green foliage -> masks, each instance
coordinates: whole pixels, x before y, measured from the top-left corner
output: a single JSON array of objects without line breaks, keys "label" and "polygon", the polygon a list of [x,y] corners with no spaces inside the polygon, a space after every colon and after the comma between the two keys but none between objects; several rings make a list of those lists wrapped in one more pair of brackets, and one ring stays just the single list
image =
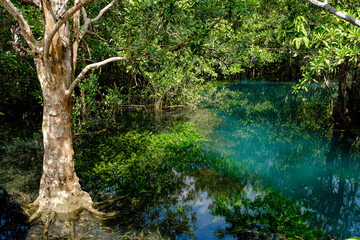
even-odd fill
[{"label": "green foliage", "polygon": [[[311,31],[312,45],[310,51],[313,55],[309,65],[304,72],[304,77],[301,83],[303,84],[318,80],[322,82],[324,76],[330,80],[337,79],[336,74],[340,70],[339,66],[346,64],[346,67],[350,74],[354,74],[358,59],[358,49],[360,45],[359,31],[358,27],[352,25],[346,22],[330,17],[325,14],[319,16],[322,17],[318,20],[323,23],[315,27]],[[358,16],[356,13],[354,17]]]},{"label": "green foliage", "polygon": [[[40,90],[40,86],[37,80],[35,66],[31,57],[23,54],[21,56],[18,49],[8,43],[10,41],[22,43],[22,39],[16,32],[16,20],[12,18],[10,14],[0,5],[0,83],[0,125],[13,128],[31,128],[33,127],[38,128],[39,126],[38,122],[41,117],[41,98],[39,98],[38,91]],[[28,10],[26,14],[31,13]],[[7,130],[1,129],[2,132]]]},{"label": "green foliage", "polygon": [[225,234],[241,237],[267,239],[323,239],[326,235],[321,228],[317,228],[312,225],[318,221],[316,214],[307,209],[308,207],[299,202],[293,203],[291,199],[282,197],[279,193],[273,190],[256,191],[253,189],[249,189],[244,188],[242,192],[234,192],[232,196],[222,196],[216,199],[211,212],[216,215],[224,216],[226,221],[232,226],[226,229]]},{"label": "green foliage", "polygon": [[196,162],[202,159],[201,147],[203,139],[199,133],[195,131],[194,126],[186,124],[176,124],[165,132],[154,134],[148,131],[139,132],[133,131],[110,137],[102,136],[94,136],[90,146],[87,139],[86,146],[76,144],[75,159],[77,171],[85,185],[91,189],[104,190],[124,194],[130,193],[137,197],[141,196],[145,197],[149,194],[160,193],[164,193],[176,184],[177,178],[176,172],[185,170],[189,162]]},{"label": "green foliage", "polygon": [[128,96],[122,93],[122,87],[120,88],[115,85],[111,87],[100,86],[99,79],[100,72],[92,72],[89,77],[79,84],[80,93],[76,94],[75,99],[75,103],[72,114],[73,130],[78,133],[86,131],[97,125],[105,125],[105,127],[116,123],[116,116],[120,115],[123,108],[122,106]]},{"label": "green foliage", "polygon": [[304,128],[317,132],[321,132],[328,127],[329,123],[326,92],[318,85],[314,85],[306,92],[298,92],[298,94],[293,94],[292,91],[293,84],[283,84],[280,88],[274,83],[274,88],[269,84],[264,84],[261,88],[257,82],[239,82],[239,87],[233,87],[237,84],[230,86],[223,85],[221,88],[213,86],[208,91],[205,97],[202,98],[201,105],[211,107],[222,114],[233,116],[239,122],[243,124],[247,124],[259,122],[266,122],[270,120],[273,122],[278,122],[282,124],[293,123]]}]

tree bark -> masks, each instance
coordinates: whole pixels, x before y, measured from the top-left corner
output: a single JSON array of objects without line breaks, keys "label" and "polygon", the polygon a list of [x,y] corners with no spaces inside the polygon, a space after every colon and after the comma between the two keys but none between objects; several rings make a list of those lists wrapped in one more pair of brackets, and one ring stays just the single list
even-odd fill
[{"label": "tree bark", "polygon": [[[83,208],[92,209],[92,201],[87,192],[82,191],[79,183],[79,179],[76,174],[74,164],[71,125],[71,115],[74,102],[74,97],[66,97],[66,89],[71,81],[66,79],[72,76],[70,71],[65,68],[70,62],[67,54],[62,54],[62,61],[52,60],[51,72],[47,73],[44,65],[42,59],[35,59],[39,81],[42,83],[43,101],[44,106],[43,113],[43,121],[42,128],[44,149],[43,168],[43,173],[40,182],[39,195],[33,204],[38,210],[29,218],[32,220],[45,212],[66,213],[70,213],[75,212]],[[51,80],[46,78],[51,75]]]},{"label": "tree bark", "polygon": [[324,74],[324,80],[326,87],[328,95],[328,104],[329,114],[331,118],[333,115],[334,106],[333,101],[333,95],[331,90],[330,81],[328,78],[327,74]]},{"label": "tree bark", "polygon": [[[19,9],[14,6],[10,0],[0,0],[0,2],[17,21],[20,28],[20,33],[24,38],[31,49],[30,53],[34,56],[34,60],[43,95],[43,123],[42,127],[44,147],[43,172],[40,182],[39,196],[29,207],[27,214],[31,214],[30,221],[40,216],[45,217],[45,229],[50,225],[52,218],[57,213],[70,214],[83,208],[99,216],[110,216],[92,208],[92,201],[88,193],[82,191],[74,167],[73,150],[71,128],[71,113],[74,102],[73,91],[90,69],[99,67],[110,62],[128,60],[128,57],[113,57],[100,62],[91,64],[85,67],[75,79],[75,75],[78,45],[81,38],[87,30],[90,24],[98,20],[108,9],[114,5],[116,0],[113,0],[100,11],[96,18],[92,19],[87,18],[85,7],[95,0],[75,0],[73,6],[67,10],[68,0],[56,0],[52,1],[44,0],[23,0],[28,4],[37,5],[42,11],[44,30],[43,40],[38,41],[34,38],[30,27]],[[72,42],[70,38],[70,32],[68,20],[74,15]],[[82,9],[84,25],[80,31],[80,9]]]}]

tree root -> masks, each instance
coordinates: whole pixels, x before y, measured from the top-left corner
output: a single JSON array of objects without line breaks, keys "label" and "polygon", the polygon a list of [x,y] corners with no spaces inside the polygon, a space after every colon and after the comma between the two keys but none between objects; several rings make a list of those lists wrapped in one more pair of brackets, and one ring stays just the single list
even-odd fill
[{"label": "tree root", "polygon": [[[28,221],[33,223],[34,229],[32,232],[32,236],[42,236],[42,239],[64,238],[69,239],[75,239],[75,225],[81,224],[79,218],[79,216],[84,214],[88,216],[82,225],[101,225],[102,222],[110,219],[116,215],[116,212],[105,213],[98,210],[93,207],[94,204],[91,199],[88,193],[79,190],[78,194],[69,196],[64,200],[52,199],[48,199],[40,195],[33,203],[27,204],[22,204],[22,208],[25,214],[29,217]],[[89,220],[92,223],[88,223]]]},{"label": "tree root", "polygon": [[85,209],[96,217],[100,220],[107,220],[115,216],[116,214],[116,212],[113,212],[107,213],[99,211],[91,206],[90,207],[86,207]]},{"label": "tree root", "polygon": [[[35,220],[39,218],[43,215],[43,213],[42,209],[38,208],[37,208],[34,213],[30,215],[30,216],[27,214],[29,217],[29,222],[33,222]],[[27,210],[30,211],[32,210]],[[27,213],[26,211],[24,212]],[[24,211],[24,208],[23,209]]]}]

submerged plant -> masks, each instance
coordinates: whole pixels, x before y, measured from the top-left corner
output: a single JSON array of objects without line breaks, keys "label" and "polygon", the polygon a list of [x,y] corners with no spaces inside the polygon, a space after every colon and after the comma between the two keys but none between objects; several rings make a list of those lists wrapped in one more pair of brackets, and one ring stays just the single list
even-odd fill
[{"label": "submerged plant", "polygon": [[177,176],[176,172],[186,169],[189,162],[201,161],[202,154],[201,150],[202,138],[199,132],[196,131],[194,126],[189,124],[176,124],[166,131],[155,134],[146,130],[142,131],[132,131],[109,137],[105,135],[95,137],[90,144],[86,141],[87,147],[83,146],[77,151],[76,158],[76,165],[81,179],[87,181],[87,187],[101,191],[105,190],[116,193],[126,194],[130,193],[135,197],[144,196],[148,193],[154,194],[155,193],[166,192],[176,181]]},{"label": "submerged plant", "polygon": [[212,214],[224,216],[226,221],[232,225],[222,234],[233,235],[241,239],[322,239],[326,236],[322,228],[317,228],[314,224],[318,222],[316,215],[304,204],[300,202],[295,203],[289,198],[284,198],[280,193],[270,189],[264,190],[255,190],[252,188],[248,189],[244,188],[241,192],[233,192],[232,196],[221,196],[215,200],[211,210]]}]

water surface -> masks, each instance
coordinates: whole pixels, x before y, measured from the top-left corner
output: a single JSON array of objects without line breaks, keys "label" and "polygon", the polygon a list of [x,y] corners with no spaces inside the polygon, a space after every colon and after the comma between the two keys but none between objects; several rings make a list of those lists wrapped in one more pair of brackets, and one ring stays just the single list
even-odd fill
[{"label": "water surface", "polygon": [[[231,164],[220,169],[221,173],[211,170],[211,166],[188,166],[194,170],[181,176],[177,188],[168,194],[136,207],[113,203],[109,208],[128,213],[112,225],[112,233],[93,229],[97,237],[111,236],[115,239],[128,234],[129,228],[137,236],[145,229],[149,233],[169,239],[234,239],[234,236],[221,234],[229,225],[223,217],[213,216],[210,212],[211,205],[215,199],[222,195],[230,195],[235,191],[242,191],[246,188],[249,196],[263,193],[256,191],[259,185],[280,191],[283,196],[305,202],[320,218],[318,223],[333,235],[341,239],[360,235],[360,191],[359,187],[360,155],[352,146],[358,141],[357,136],[343,132],[339,129],[333,133],[319,129],[311,119],[311,114],[324,109],[317,109],[316,102],[322,102],[326,96],[325,90],[319,86],[314,86],[306,93],[294,96],[291,83],[279,83],[242,81],[224,86],[229,98],[209,107],[182,114],[180,119],[192,122],[203,132],[207,139],[203,155],[224,156]],[[0,184],[6,191],[18,190],[29,194],[35,199],[41,172],[42,153],[40,137],[30,140],[16,140],[12,143],[3,144],[0,148]],[[15,235],[19,239],[25,238],[29,226],[25,224],[24,218],[20,216],[15,218],[13,212],[17,205],[4,198],[7,205],[1,209],[1,239]],[[162,130],[162,123],[156,125],[155,129]],[[165,115],[166,122],[169,116]]]},{"label": "water surface", "polygon": [[212,142],[207,145],[208,148],[240,163],[242,168],[230,170],[235,176],[237,170],[239,178],[241,174],[253,175],[261,185],[272,188],[281,192],[283,196],[306,202],[322,219],[321,224],[334,236],[341,236],[341,238],[360,236],[360,211],[359,166],[360,160],[358,151],[354,151],[352,147],[357,140],[356,135],[344,134],[343,129],[337,129],[334,134],[309,128],[293,119],[298,106],[308,105],[321,100],[326,92],[319,86],[315,86],[307,93],[300,95],[292,95],[291,83],[252,82],[242,81],[226,86],[233,92],[242,93],[236,97],[245,104],[219,107],[211,109],[222,119],[223,124],[215,129],[211,136]]}]

